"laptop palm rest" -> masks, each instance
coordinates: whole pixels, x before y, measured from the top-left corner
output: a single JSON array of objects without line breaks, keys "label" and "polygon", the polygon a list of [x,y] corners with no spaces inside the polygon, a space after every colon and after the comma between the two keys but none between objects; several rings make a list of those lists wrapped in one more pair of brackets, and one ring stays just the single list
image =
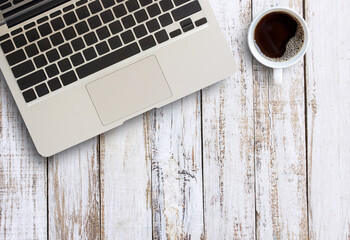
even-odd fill
[{"label": "laptop palm rest", "polygon": [[86,87],[97,112],[103,125],[107,125],[153,105],[172,96],[172,93],[155,56],[152,56],[119,70],[86,85]]}]

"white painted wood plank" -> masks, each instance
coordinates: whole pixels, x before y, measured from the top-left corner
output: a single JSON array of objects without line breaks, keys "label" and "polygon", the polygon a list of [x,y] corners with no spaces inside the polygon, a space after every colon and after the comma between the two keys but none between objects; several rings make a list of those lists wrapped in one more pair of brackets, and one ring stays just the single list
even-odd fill
[{"label": "white painted wood plank", "polygon": [[[303,61],[283,71],[283,84],[280,86],[272,84],[271,71],[254,61],[253,69],[254,79],[255,133],[256,192],[256,203],[257,239],[304,239],[308,238],[307,219],[306,174],[306,159],[304,85]],[[254,16],[265,9],[272,6],[287,6],[302,14],[303,4],[302,0],[269,0],[261,1],[255,0],[252,7]]]},{"label": "white painted wood plank", "polygon": [[100,222],[99,213],[100,209],[99,190],[99,177],[98,146],[98,138],[94,138],[49,158],[48,171],[49,196],[48,200],[49,212],[49,238],[54,239],[99,239],[100,235]]},{"label": "white painted wood plank", "polygon": [[202,170],[201,159],[201,127],[200,94],[196,93],[182,99],[157,110],[149,112],[145,117],[146,131],[146,141],[147,157],[148,161],[152,161],[152,196],[153,218],[153,239],[199,239],[204,237],[203,220]]},{"label": "white painted wood plank", "polygon": [[101,153],[100,157],[101,167],[101,216],[102,224],[101,233],[102,239],[152,239],[152,221],[151,198],[151,163],[146,154],[145,142],[146,142],[145,132],[147,127],[143,122],[142,115],[125,123],[116,129],[101,135],[100,145]]},{"label": "white painted wood plank", "polygon": [[47,163],[46,159],[41,157],[37,152],[28,133],[17,108],[4,80],[0,80],[0,239],[46,239],[47,233],[47,198],[46,171]]},{"label": "white painted wood plank", "polygon": [[203,151],[205,218],[206,239],[255,239],[255,205],[254,176],[254,134],[253,101],[252,60],[246,41],[246,34],[251,18],[251,1],[230,1],[222,0],[216,1],[212,0],[211,4],[236,60],[238,72],[230,78],[204,90],[202,99],[203,107]]},{"label": "white painted wood plank", "polygon": [[311,38],[312,42],[306,59],[307,65],[306,74],[307,78],[308,120],[308,147],[309,213],[310,239],[350,239],[350,131],[350,32],[349,28],[350,14],[350,2],[346,0],[341,0],[334,2],[325,0],[315,1],[306,0],[306,16],[311,32]]}]

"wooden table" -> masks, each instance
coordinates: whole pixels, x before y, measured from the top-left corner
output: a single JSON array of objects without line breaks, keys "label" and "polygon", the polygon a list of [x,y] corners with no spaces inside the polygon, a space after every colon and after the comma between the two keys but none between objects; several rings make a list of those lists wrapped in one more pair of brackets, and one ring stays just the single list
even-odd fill
[{"label": "wooden table", "polygon": [[[116,129],[47,159],[38,155],[5,83],[1,81],[0,96],[0,239],[152,239],[305,239],[350,239],[350,0],[307,0],[210,0],[237,63],[238,72],[228,79],[158,110],[151,111],[128,122]],[[284,82],[282,86],[275,86],[271,80],[271,71],[254,61],[247,48],[246,35],[251,18],[270,6],[288,6],[303,14],[311,30],[311,45],[304,61],[284,71]]]}]

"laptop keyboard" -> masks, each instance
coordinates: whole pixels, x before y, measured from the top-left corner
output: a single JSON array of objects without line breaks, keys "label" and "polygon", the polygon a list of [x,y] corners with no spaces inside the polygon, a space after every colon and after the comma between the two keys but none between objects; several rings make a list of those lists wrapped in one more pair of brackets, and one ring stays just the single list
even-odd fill
[{"label": "laptop keyboard", "polygon": [[[192,15],[202,10],[198,0],[163,0],[159,1],[149,0],[95,0],[91,1],[81,0],[66,7],[25,26],[0,37],[0,44],[26,102],[30,102],[95,73],[103,69],[165,42],[206,23],[206,19],[202,16],[198,19],[192,19]],[[168,30],[167,26],[176,23],[177,29]]]}]

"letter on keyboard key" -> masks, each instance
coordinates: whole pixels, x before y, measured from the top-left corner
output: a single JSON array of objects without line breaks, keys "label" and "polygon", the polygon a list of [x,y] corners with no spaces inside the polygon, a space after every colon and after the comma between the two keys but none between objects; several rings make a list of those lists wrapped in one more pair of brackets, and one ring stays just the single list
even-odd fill
[{"label": "letter on keyboard key", "polygon": [[17,82],[21,90],[27,89],[28,88],[41,82],[46,80],[46,76],[43,70],[39,70],[39,71],[32,73],[18,80]]},{"label": "letter on keyboard key", "polygon": [[22,76],[26,74],[35,70],[35,68],[31,60],[29,60],[27,61],[22,63],[18,65],[13,68],[12,67],[12,71],[15,77],[17,78]]},{"label": "letter on keyboard key", "polygon": [[91,62],[76,69],[76,71],[80,79],[81,79],[97,72],[108,67],[113,65],[134,55],[140,52],[140,50],[136,42],[131,44],[126,46],[122,48],[108,54]]},{"label": "letter on keyboard key", "polygon": [[199,5],[198,1],[193,1],[176,9],[172,11],[171,12],[174,19],[176,21],[180,20],[189,16],[195,13],[200,11],[201,9],[200,5]]}]

